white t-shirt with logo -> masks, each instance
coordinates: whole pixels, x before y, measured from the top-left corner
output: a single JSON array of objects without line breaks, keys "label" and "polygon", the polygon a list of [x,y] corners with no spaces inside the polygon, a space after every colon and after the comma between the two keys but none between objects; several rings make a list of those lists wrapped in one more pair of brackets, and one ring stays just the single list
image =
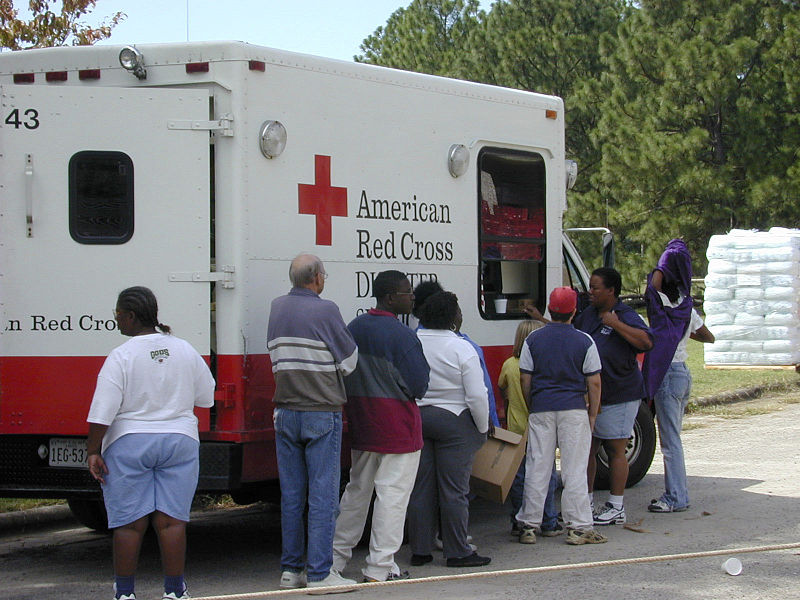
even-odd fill
[{"label": "white t-shirt with logo", "polygon": [[129,433],[180,433],[199,441],[196,416],[193,411],[194,407],[213,407],[215,382],[204,360],[188,342],[171,335],[157,333],[133,337],[110,353],[99,374],[87,421],[109,426],[102,443],[102,453],[118,438]]}]

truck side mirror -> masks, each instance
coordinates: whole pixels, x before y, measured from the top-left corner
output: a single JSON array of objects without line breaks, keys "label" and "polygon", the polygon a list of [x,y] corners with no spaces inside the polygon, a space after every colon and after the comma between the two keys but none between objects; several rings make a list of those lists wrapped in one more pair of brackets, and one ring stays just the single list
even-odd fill
[{"label": "truck side mirror", "polygon": [[614,268],[615,264],[615,246],[613,233],[609,232],[605,232],[602,236],[602,250],[603,266],[606,267]]}]

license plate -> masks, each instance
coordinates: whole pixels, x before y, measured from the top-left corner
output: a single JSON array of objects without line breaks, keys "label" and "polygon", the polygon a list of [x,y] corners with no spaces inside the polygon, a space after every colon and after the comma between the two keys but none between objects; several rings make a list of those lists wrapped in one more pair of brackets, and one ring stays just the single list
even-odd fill
[{"label": "license plate", "polygon": [[49,441],[49,466],[81,468],[87,468],[87,441],[84,439],[66,438],[51,438]]}]

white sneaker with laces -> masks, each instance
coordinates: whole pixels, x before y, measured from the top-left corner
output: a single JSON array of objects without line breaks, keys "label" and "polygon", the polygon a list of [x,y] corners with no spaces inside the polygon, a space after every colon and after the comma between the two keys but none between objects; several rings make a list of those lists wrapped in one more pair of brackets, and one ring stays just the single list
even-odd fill
[{"label": "white sneaker with laces", "polygon": [[282,572],[279,585],[280,589],[292,589],[305,588],[307,584],[306,576],[305,572],[295,572],[286,570]]},{"label": "white sneaker with laces", "polygon": [[358,584],[355,580],[344,578],[336,571],[331,568],[329,575],[322,580],[318,581],[307,581],[307,588],[325,588],[331,586],[349,586],[330,590],[309,591],[308,594],[329,594],[349,592],[354,590]]},{"label": "white sneaker with laces", "polygon": [[181,595],[177,595],[173,592],[167,593],[165,592],[162,596],[162,600],[182,600],[191,598],[188,592],[188,588],[184,585],[183,591]]},{"label": "white sneaker with laces", "polygon": [[608,502],[606,502],[604,506],[594,515],[594,524],[600,526],[619,524],[624,524],[626,521],[626,517],[624,507],[617,508]]}]

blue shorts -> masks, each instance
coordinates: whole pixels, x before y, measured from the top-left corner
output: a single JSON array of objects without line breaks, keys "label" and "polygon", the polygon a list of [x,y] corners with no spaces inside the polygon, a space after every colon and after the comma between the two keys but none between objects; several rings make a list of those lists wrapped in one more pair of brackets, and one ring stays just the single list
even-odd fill
[{"label": "blue shorts", "polygon": [[631,437],[640,402],[639,400],[635,400],[616,404],[602,406],[601,410],[597,417],[593,434],[595,438],[612,440],[619,439],[626,439]]},{"label": "blue shorts", "polygon": [[193,497],[197,486],[199,473],[199,442],[185,435],[176,433],[153,434],[149,433],[131,433],[120,437],[110,445],[102,456],[108,469],[102,488],[110,529],[126,525],[154,512],[158,511],[181,521],[188,522]]}]

